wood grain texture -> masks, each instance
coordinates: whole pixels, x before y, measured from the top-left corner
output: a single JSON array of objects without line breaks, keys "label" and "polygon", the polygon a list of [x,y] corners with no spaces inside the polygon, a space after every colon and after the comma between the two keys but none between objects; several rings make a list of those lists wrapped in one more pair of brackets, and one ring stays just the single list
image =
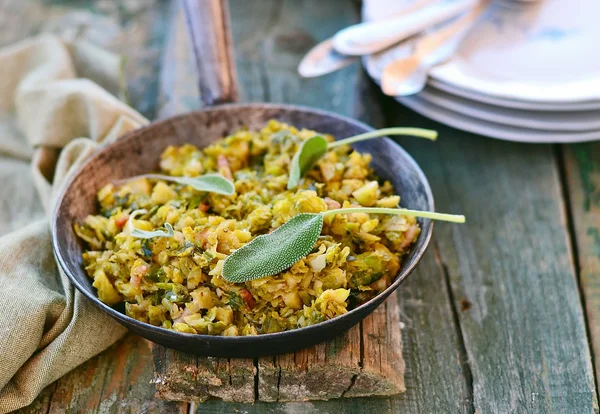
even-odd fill
[{"label": "wood grain texture", "polygon": [[[250,359],[227,359],[195,356],[170,350],[158,345],[154,345],[155,382],[158,396],[167,400],[204,402],[213,397],[235,402],[272,401],[294,401],[325,400],[343,397],[382,395],[393,395],[404,391],[404,364],[401,352],[402,348],[397,297],[393,295],[375,312],[365,319],[361,326],[356,326],[343,335],[333,340],[290,354],[260,358],[256,363]],[[362,355],[363,347],[366,356]]]},{"label": "wood grain texture", "polygon": [[362,341],[361,370],[355,378],[353,383],[344,394],[345,397],[357,397],[377,395],[390,395],[389,389],[395,389],[401,383],[400,393],[405,391],[404,381],[405,363],[402,357],[402,350],[401,327],[399,313],[399,308],[394,294],[393,301],[387,301],[362,322],[361,337]]},{"label": "wood grain texture", "polygon": [[[426,172],[436,196],[436,204],[439,211],[459,212],[468,216],[465,226],[436,225],[436,244],[440,262],[447,274],[457,314],[472,376],[473,396],[473,409],[479,412],[596,412],[598,408],[583,316],[568,238],[568,232],[556,161],[552,147],[547,145],[525,145],[486,139],[439,125],[440,138],[433,148],[416,140],[401,139],[401,143],[414,155]],[[403,111],[395,118],[399,124],[432,126],[430,122],[408,111]]]},{"label": "wood grain texture", "polygon": [[198,109],[202,106],[198,87],[191,87],[193,81],[197,75],[196,63],[192,53],[192,47],[188,32],[185,14],[180,1],[171,2],[169,13],[171,18],[163,49],[160,75],[157,117],[161,119]]},{"label": "wood grain texture", "polygon": [[188,405],[154,399],[154,388],[151,382],[153,377],[152,362],[152,356],[149,342],[135,335],[128,335],[126,338],[110,349],[80,366],[58,381],[49,405],[48,413],[56,413],[96,411],[108,413],[112,412],[185,413]]},{"label": "wood grain texture", "polygon": [[255,401],[255,382],[256,370],[252,359],[230,359],[207,357],[200,357],[176,351],[157,345],[153,345],[154,364],[155,372],[156,396],[165,400],[203,402],[210,398],[219,398],[226,401],[251,403]]},{"label": "wood grain texture", "polygon": [[[293,353],[274,357],[273,364],[278,374],[277,382],[274,383],[277,394],[275,399],[267,398],[263,401],[296,401],[329,399],[341,397],[351,386],[354,378],[360,371],[361,355],[361,335],[359,326],[356,326],[345,334],[331,341]],[[266,378],[259,378],[259,384],[266,388]],[[385,329],[385,320],[379,328]],[[259,399],[263,400],[261,396],[259,387]]]},{"label": "wood grain texture", "polygon": [[596,383],[600,377],[600,363],[598,359],[600,355],[600,144],[592,143],[562,146],[566,186],[568,190],[569,209],[572,219],[573,238],[577,253],[577,265],[581,290],[585,303],[588,326],[592,347],[592,355],[594,359]]}]

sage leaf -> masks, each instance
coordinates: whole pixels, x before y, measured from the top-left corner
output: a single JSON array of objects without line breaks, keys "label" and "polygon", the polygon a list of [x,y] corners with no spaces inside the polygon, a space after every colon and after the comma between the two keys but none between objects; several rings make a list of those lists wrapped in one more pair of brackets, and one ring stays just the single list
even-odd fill
[{"label": "sage leaf", "polygon": [[406,135],[424,138],[432,140],[436,140],[437,136],[437,131],[418,128],[413,128],[393,127],[372,131],[329,143],[322,135],[316,135],[305,140],[297,152],[295,153],[291,163],[287,187],[288,190],[295,188],[303,175],[314,166],[315,163],[327,153],[327,150],[341,146],[379,137],[394,135]]},{"label": "sage leaf", "polygon": [[211,173],[196,177],[192,177],[172,176],[160,174],[145,174],[120,180],[115,182],[117,184],[122,184],[137,179],[145,178],[159,180],[174,182],[184,185],[188,185],[199,191],[208,192],[224,195],[231,195],[235,193],[235,187],[232,181],[220,174],[216,173]]},{"label": "sage leaf", "polygon": [[292,162],[288,180],[287,189],[291,189],[297,186],[300,179],[308,170],[312,168],[315,163],[326,154],[328,146],[328,141],[322,136],[316,135],[305,140],[298,151],[294,155]]},{"label": "sage leaf", "polygon": [[222,274],[225,280],[235,283],[240,283],[277,274],[287,269],[311,252],[321,232],[323,224],[323,218],[322,214],[302,213],[297,215],[271,233],[259,236],[235,251],[225,259]]},{"label": "sage leaf", "polygon": [[126,225],[126,230],[130,236],[137,238],[145,239],[149,239],[157,237],[174,237],[174,230],[170,223],[165,223],[164,226],[166,231],[162,230],[148,231],[135,228],[133,224],[133,220],[138,216],[143,214],[147,214],[147,210],[143,209],[132,211],[129,217],[128,221]]},{"label": "sage leaf", "polygon": [[226,281],[240,283],[277,274],[287,269],[311,252],[321,232],[323,225],[323,217],[328,215],[358,213],[398,215],[402,215],[427,218],[458,223],[464,223],[466,220],[464,216],[425,211],[421,211],[398,208],[379,208],[355,207],[330,210],[320,213],[302,213],[295,216],[290,220],[271,233],[257,237],[247,244],[236,250],[224,260],[222,275]]}]

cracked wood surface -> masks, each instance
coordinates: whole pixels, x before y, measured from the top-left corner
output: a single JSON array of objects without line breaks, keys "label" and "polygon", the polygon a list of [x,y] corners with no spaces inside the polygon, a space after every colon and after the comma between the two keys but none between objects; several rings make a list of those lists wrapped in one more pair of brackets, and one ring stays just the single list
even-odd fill
[{"label": "cracked wood surface", "polygon": [[[398,289],[405,369],[406,392],[396,397],[359,398],[309,402],[238,403],[213,400],[200,404],[179,404],[155,399],[151,355],[146,341],[133,335],[49,386],[25,412],[118,412],[277,413],[482,412],[598,412],[591,357],[600,355],[600,246],[600,191],[600,147],[596,144],[561,146],[515,144],[486,139],[455,130],[424,119],[377,93],[356,65],[322,78],[302,80],[294,73],[298,60],[312,45],[359,19],[357,2],[350,0],[231,0],[238,72],[244,100],[300,103],[358,117],[378,127],[386,125],[420,125],[440,130],[440,138],[435,144],[406,139],[400,141],[423,168],[432,185],[438,210],[465,213],[470,221],[464,226],[436,224],[433,243],[414,274]],[[176,32],[161,1],[63,1],[54,5],[47,1],[0,0],[0,41],[4,45],[46,29],[72,30],[65,22],[86,21],[97,27],[86,34],[93,40],[131,56],[128,68],[133,105],[148,116],[169,114],[165,102],[178,106],[172,113],[197,107],[196,89],[186,87],[185,78],[194,72],[193,66],[175,50],[162,48],[167,34]],[[124,34],[120,42],[105,44],[111,30]],[[592,352],[588,346],[583,316],[587,319]],[[578,283],[587,312],[582,312]],[[566,188],[561,193],[560,171]]]},{"label": "cracked wood surface", "polygon": [[[324,400],[342,397],[392,395],[404,391],[404,369],[397,297],[393,295],[359,326],[355,326],[345,334],[333,340],[290,354],[255,359],[231,359],[199,357],[170,350],[158,345],[153,346],[155,369],[155,382],[158,396],[167,400],[205,402],[210,396],[233,402],[276,401],[284,402],[293,401]],[[363,348],[366,355],[361,355]]]},{"label": "cracked wood surface", "polygon": [[571,229],[576,261],[575,265],[579,273],[579,280],[587,318],[588,334],[591,339],[592,356],[595,368],[596,383],[600,374],[600,316],[600,144],[596,143],[562,146],[565,177],[565,185],[567,189],[568,209],[571,220]]}]

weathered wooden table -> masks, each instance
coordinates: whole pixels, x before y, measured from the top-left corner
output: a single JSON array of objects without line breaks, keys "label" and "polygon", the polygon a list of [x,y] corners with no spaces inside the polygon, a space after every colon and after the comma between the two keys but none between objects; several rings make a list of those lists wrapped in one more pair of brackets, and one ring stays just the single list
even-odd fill
[{"label": "weathered wooden table", "polygon": [[[450,412],[558,412],[571,413],[598,412],[596,377],[600,344],[600,144],[571,145],[527,145],[494,140],[455,130],[424,119],[382,95],[357,65],[319,79],[301,80],[295,70],[300,58],[312,45],[359,19],[359,3],[351,0],[230,0],[239,81],[243,101],[291,102],[323,108],[362,119],[374,125],[414,125],[438,129],[441,137],[436,143],[407,139],[398,140],[418,161],[430,180],[439,211],[463,213],[469,218],[466,226],[435,224],[434,241],[418,269],[400,289],[407,392],[395,398],[358,398],[321,402],[236,404],[213,401],[197,405],[165,402],[154,398],[152,358],[147,342],[133,334],[48,387],[25,412],[194,412],[332,412],[420,412],[427,413]],[[1,0],[0,5],[0,40],[1,46],[46,30],[67,34],[75,32],[117,52],[127,55],[130,91],[134,107],[152,119],[198,107],[195,73],[188,49],[184,22],[175,2],[146,0],[50,1]]]}]

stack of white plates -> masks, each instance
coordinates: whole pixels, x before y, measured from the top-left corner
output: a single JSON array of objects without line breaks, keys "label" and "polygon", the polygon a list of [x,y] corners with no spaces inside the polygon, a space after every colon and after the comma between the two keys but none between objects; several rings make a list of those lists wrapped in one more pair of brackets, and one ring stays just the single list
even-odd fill
[{"label": "stack of white plates", "polygon": [[[431,70],[426,90],[414,96],[396,98],[404,105],[432,119],[457,128],[496,138],[527,142],[574,142],[600,139],[600,23],[600,0],[542,0],[526,4],[512,0],[502,0],[491,4],[467,36],[452,60]],[[411,52],[411,45],[403,45],[377,55],[366,57],[363,61],[369,74],[378,81],[386,64]],[[362,17],[371,20],[390,13],[389,6],[393,2],[399,9],[410,0],[383,1],[379,0],[366,0]]]}]

